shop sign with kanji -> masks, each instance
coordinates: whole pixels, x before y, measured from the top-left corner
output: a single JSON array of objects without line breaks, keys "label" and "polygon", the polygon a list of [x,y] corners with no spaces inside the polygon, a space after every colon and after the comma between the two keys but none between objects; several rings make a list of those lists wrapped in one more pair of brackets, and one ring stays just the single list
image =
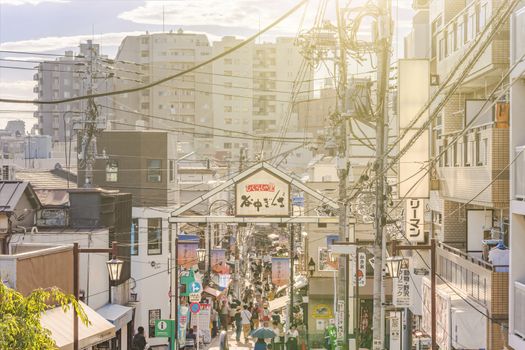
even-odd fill
[{"label": "shop sign with kanji", "polygon": [[236,216],[248,216],[252,217],[261,216],[289,217],[290,213],[290,184],[277,176],[264,169],[263,169],[236,183],[235,187],[236,195]]},{"label": "shop sign with kanji", "polygon": [[394,279],[393,284],[393,305],[396,307],[410,307],[410,273],[408,269],[404,268],[399,271],[399,277]]}]

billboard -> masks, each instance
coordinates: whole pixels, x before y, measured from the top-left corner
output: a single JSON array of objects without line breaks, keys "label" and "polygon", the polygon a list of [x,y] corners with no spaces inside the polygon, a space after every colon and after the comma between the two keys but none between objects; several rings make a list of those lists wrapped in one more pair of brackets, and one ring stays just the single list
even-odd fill
[{"label": "billboard", "polygon": [[291,205],[290,194],[290,184],[282,179],[263,169],[236,183],[235,187],[236,209],[236,216],[248,216],[253,217],[262,216],[266,217],[271,216],[282,217],[286,217],[290,216]]},{"label": "billboard", "polygon": [[[430,79],[430,70],[429,61],[424,59],[403,59],[398,61],[398,97],[397,106],[398,110],[400,134],[407,130],[411,122],[419,113],[429,99]],[[428,198],[429,194],[429,174],[423,176],[424,172],[420,170],[426,166],[429,158],[429,134],[426,130],[400,159],[399,176],[399,187],[398,191],[400,197],[408,196],[415,197]],[[428,109],[413,127],[410,129],[408,133],[400,142],[400,149],[403,149],[406,145],[413,137],[417,129],[421,128],[428,119]]]}]

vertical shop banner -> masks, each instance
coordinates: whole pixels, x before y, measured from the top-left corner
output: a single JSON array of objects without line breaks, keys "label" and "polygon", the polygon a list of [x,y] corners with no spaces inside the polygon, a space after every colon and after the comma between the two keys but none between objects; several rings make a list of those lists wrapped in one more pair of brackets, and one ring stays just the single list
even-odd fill
[{"label": "vertical shop banner", "polygon": [[344,338],[344,329],[345,311],[345,307],[344,300],[339,300],[337,304],[336,322],[337,338],[339,340],[343,340]]},{"label": "vertical shop banner", "polygon": [[289,258],[272,257],[272,283],[277,286],[281,286],[285,285],[289,283],[290,275],[290,262]]},{"label": "vertical shop banner", "polygon": [[189,311],[189,307],[186,305],[181,305],[179,306],[178,315],[178,337],[179,345],[181,346],[185,346],[186,332],[187,325],[188,323]]},{"label": "vertical shop banner", "polygon": [[410,297],[410,273],[409,269],[402,268],[399,273],[399,277],[393,279],[393,305],[397,307],[403,308],[411,306]]},{"label": "vertical shop banner", "polygon": [[211,267],[213,272],[220,274],[224,274],[229,273],[230,269],[226,262],[226,250],[224,249],[212,249],[211,252]]},{"label": "vertical shop banner", "polygon": [[198,241],[179,241],[177,249],[177,265],[181,266],[188,269],[197,264],[198,264],[197,248],[199,244]]},{"label": "vertical shop banner", "polygon": [[212,339],[211,336],[211,327],[210,329],[211,321],[211,304],[207,304],[201,303],[200,306],[200,311],[196,314],[191,314],[191,322],[190,326],[193,327],[198,325],[199,331],[201,335],[202,333],[203,342],[206,344],[210,343]]},{"label": "vertical shop banner", "polygon": [[325,247],[320,247],[319,250],[319,271],[334,271],[338,270],[338,259],[334,258],[333,257],[329,248]]},{"label": "vertical shop banner", "polygon": [[218,280],[218,284],[220,288],[220,290],[222,290],[228,287],[231,279],[231,274],[219,274]]},{"label": "vertical shop banner", "polygon": [[425,215],[424,199],[410,198],[406,199],[405,206],[405,228],[406,236],[410,242],[424,242],[425,238],[424,231],[424,213]]}]

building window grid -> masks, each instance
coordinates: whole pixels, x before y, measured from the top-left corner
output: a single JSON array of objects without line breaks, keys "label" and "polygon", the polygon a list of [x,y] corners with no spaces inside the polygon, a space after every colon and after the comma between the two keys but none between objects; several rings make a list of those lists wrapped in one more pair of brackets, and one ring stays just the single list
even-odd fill
[{"label": "building window grid", "polygon": [[161,168],[162,161],[159,159],[153,159],[147,161],[147,181],[153,183],[159,183],[162,181]]}]

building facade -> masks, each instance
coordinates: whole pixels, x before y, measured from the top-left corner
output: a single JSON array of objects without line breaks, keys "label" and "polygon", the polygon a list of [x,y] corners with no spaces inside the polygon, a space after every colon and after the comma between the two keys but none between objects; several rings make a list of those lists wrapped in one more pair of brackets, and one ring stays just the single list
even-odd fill
[{"label": "building facade", "polygon": [[[37,83],[33,90],[37,95],[37,99],[47,101],[60,100],[92,93],[99,93],[112,90],[111,80],[114,74],[110,72],[107,63],[107,57],[100,54],[100,46],[90,40],[79,45],[79,53],[75,55],[72,51],[66,51],[64,56],[51,61],[45,61],[39,64],[38,69],[33,78]],[[82,129],[83,125],[80,121],[87,112],[87,99],[69,103],[38,105],[38,110],[33,113],[38,122],[38,131],[40,135],[47,135],[51,137],[53,142],[64,142],[76,137],[73,130]],[[108,96],[94,100],[98,106],[97,126],[104,129],[109,110],[105,108],[111,102]]]}]

